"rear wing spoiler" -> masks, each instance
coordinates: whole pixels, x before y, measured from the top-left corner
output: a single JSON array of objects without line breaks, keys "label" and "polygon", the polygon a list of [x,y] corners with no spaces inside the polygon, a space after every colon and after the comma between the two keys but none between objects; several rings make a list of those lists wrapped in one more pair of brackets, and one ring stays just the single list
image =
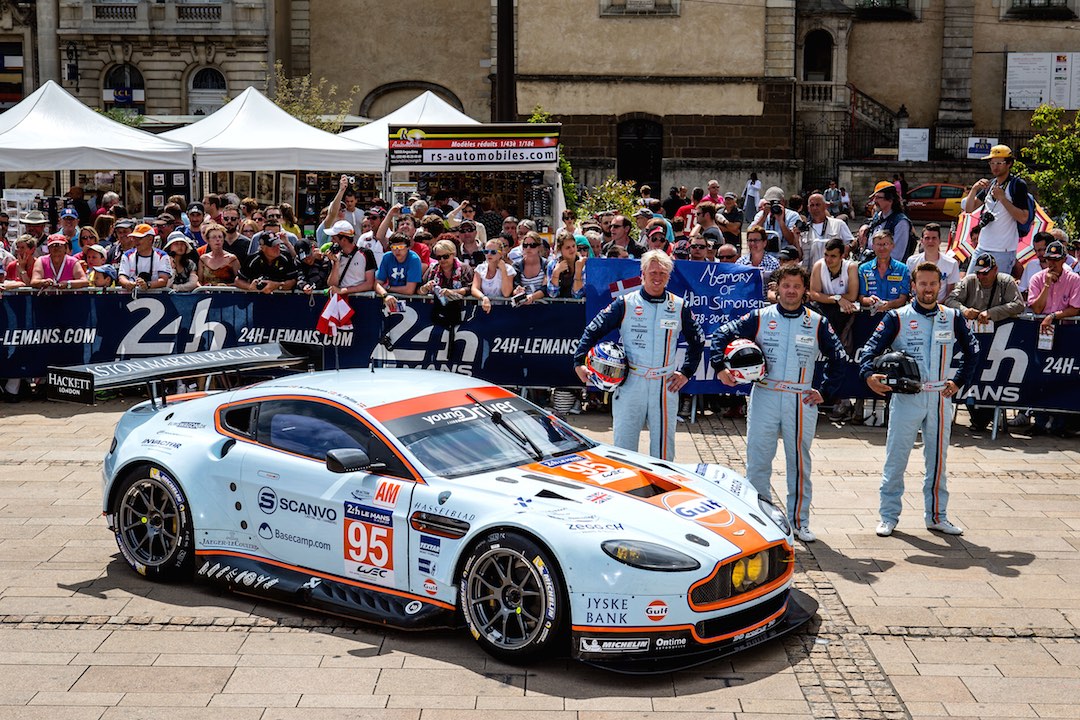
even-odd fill
[{"label": "rear wing spoiler", "polygon": [[49,367],[45,394],[48,399],[93,405],[97,391],[146,385],[151,401],[165,405],[165,385],[166,381],[230,372],[252,371],[271,368],[280,368],[305,363],[308,359],[288,353],[279,343],[264,344],[190,353],[123,360],[69,367]]}]

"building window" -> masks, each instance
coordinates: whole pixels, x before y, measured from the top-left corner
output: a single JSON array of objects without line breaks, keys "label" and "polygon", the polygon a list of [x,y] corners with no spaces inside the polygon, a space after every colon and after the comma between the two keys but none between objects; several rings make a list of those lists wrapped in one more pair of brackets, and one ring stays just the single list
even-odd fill
[{"label": "building window", "polygon": [[223,74],[215,68],[207,67],[192,73],[188,95],[188,114],[195,115],[209,115],[219,109],[227,102],[227,83]]},{"label": "building window", "polygon": [[624,17],[631,16],[654,17],[664,17],[679,16],[681,0],[600,0],[599,8],[601,17]]},{"label": "building window", "polygon": [[807,34],[804,41],[803,62],[803,80],[809,82],[832,82],[833,43],[832,36],[826,30],[818,29]]},{"label": "building window", "polygon": [[1009,0],[1004,18],[1009,19],[1042,20],[1074,20],[1077,16],[1074,10],[1075,0]]},{"label": "building window", "polygon": [[864,20],[878,20],[882,21],[911,20],[918,19],[915,10],[911,7],[912,3],[907,0],[855,0],[854,4],[857,18]]},{"label": "building window", "polygon": [[140,114],[145,114],[145,102],[144,81],[141,72],[132,64],[122,64],[113,67],[106,73],[102,97],[103,102],[106,110],[116,108],[130,109]]},{"label": "building window", "polygon": [[22,43],[17,41],[5,41],[0,43],[0,110],[5,110],[15,105],[24,98],[24,60]]}]

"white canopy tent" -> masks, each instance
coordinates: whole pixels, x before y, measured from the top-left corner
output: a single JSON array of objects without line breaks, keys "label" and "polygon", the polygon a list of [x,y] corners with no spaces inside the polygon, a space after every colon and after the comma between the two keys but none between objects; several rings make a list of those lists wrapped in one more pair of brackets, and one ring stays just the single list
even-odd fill
[{"label": "white canopy tent", "polygon": [[194,147],[196,170],[201,171],[236,171],[313,169],[338,171],[383,168],[386,154],[385,142],[380,146],[325,132],[296,119],[280,108],[253,87],[249,87],[237,97],[216,112],[191,125],[164,133],[160,137],[189,144]]},{"label": "white canopy tent", "polygon": [[51,80],[0,116],[0,171],[112,169],[117,170],[190,170],[192,166],[192,146],[185,142],[154,135],[112,120],[91,109]]},{"label": "white canopy tent", "polygon": [[371,172],[382,172],[385,168],[385,155],[388,145],[388,125],[447,125],[480,124],[478,121],[461,112],[430,91],[424,93],[388,115],[355,129],[340,133],[340,137],[375,145],[383,150],[383,162],[376,167],[363,168]]}]

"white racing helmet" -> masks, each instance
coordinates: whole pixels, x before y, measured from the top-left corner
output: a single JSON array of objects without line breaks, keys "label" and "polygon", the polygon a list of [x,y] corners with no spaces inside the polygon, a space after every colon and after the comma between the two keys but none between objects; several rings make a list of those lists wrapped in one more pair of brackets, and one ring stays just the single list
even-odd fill
[{"label": "white racing helmet", "polygon": [[590,384],[599,389],[606,392],[611,392],[623,382],[627,374],[628,369],[626,355],[622,347],[614,342],[602,342],[590,349],[585,360],[585,366]]},{"label": "white racing helmet", "polygon": [[749,339],[739,338],[732,341],[724,350],[724,359],[726,367],[733,379],[739,384],[750,383],[762,379],[766,372],[765,356],[759,346]]}]

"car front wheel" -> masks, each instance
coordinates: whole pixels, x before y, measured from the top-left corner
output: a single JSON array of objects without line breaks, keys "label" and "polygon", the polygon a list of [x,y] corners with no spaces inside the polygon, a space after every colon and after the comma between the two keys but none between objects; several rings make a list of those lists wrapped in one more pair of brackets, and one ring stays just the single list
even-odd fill
[{"label": "car front wheel", "polygon": [[473,636],[488,653],[506,662],[525,662],[547,653],[559,636],[568,613],[562,581],[558,567],[547,551],[525,536],[510,532],[497,531],[489,534],[474,547],[463,568],[460,595],[463,614]]},{"label": "car front wheel", "polygon": [[140,466],[131,472],[121,485],[114,508],[116,541],[125,560],[138,572],[153,580],[168,581],[189,578],[194,562],[194,546],[191,516],[187,501],[179,485],[164,471],[154,466]]}]

